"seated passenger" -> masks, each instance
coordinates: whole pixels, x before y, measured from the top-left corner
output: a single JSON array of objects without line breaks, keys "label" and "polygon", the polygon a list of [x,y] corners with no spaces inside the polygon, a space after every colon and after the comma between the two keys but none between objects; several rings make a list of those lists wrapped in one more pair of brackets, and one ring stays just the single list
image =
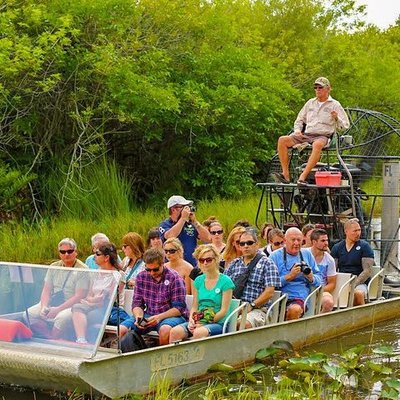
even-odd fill
[{"label": "seated passenger", "polygon": [[189,322],[184,323],[173,328],[170,333],[170,343],[182,340],[191,336],[198,338],[212,336],[222,333],[224,323],[231,310],[232,289],[234,288],[234,284],[229,277],[219,272],[219,251],[211,244],[199,245],[193,254],[204,274],[197,277],[194,282],[193,297],[192,307],[190,311]]},{"label": "seated passenger", "polygon": [[[113,290],[115,287],[115,277],[111,274],[103,274],[99,273],[93,280],[88,296],[83,299],[79,303],[72,306],[72,319],[76,336],[76,342],[82,344],[87,343],[87,328],[88,324],[97,324],[102,321]],[[123,308],[125,281],[125,273],[120,269],[117,251],[115,245],[109,243],[100,246],[95,254],[95,262],[99,265],[101,270],[108,271],[116,270],[120,272],[121,278],[119,285],[119,308],[115,303],[107,323],[114,326],[118,324],[118,314],[120,322],[130,317]]]},{"label": "seated passenger", "polygon": [[315,259],[320,271],[323,281],[324,289],[321,307],[321,313],[332,311],[334,304],[332,293],[335,290],[337,277],[335,262],[332,256],[328,253],[329,245],[328,235],[325,230],[319,229],[314,229],[311,234],[310,238],[311,242],[311,246],[310,250]]},{"label": "seated passenger", "polygon": [[315,225],[313,224],[307,224],[303,226],[302,230],[303,238],[302,247],[305,248],[310,248],[312,244],[311,243],[311,238],[310,238],[312,233],[315,228]]},{"label": "seated passenger", "polygon": [[95,254],[99,247],[103,244],[109,243],[110,241],[108,237],[103,233],[97,233],[91,237],[92,255],[88,256],[85,262],[86,265],[91,269],[100,269],[99,265],[96,264],[95,259]]},{"label": "seated passenger", "polygon": [[210,234],[211,242],[216,248],[218,250],[219,254],[222,254],[225,249],[226,245],[224,241],[224,231],[222,226],[220,222],[216,220],[211,222],[208,228]]},{"label": "seated passenger", "polygon": [[220,264],[226,269],[233,260],[242,255],[242,250],[239,245],[239,241],[240,235],[245,231],[245,227],[239,226],[232,229],[229,234],[227,240],[226,246],[224,251],[222,255],[222,259]]},{"label": "seated passenger", "polygon": [[284,246],[284,235],[283,231],[278,228],[274,228],[269,231],[268,236],[268,244],[262,249],[264,253],[268,256],[274,251]]},{"label": "seated passenger", "polygon": [[354,218],[347,221],[344,225],[345,239],[333,246],[331,254],[334,259],[339,272],[350,273],[357,276],[355,282],[354,305],[360,305],[365,304],[365,298],[367,294],[367,285],[372,273],[372,267],[374,264],[374,254],[372,249],[366,241],[360,239],[361,235],[361,230],[358,219]]},{"label": "seated passenger", "polygon": [[44,280],[45,281],[41,296],[40,303],[32,306],[28,310],[32,331],[36,334],[46,337],[58,338],[64,335],[69,337],[69,329],[72,328],[72,320],[71,307],[85,297],[88,291],[89,283],[86,274],[79,274],[71,273],[74,268],[88,268],[83,262],[77,259],[77,246],[75,240],[68,238],[63,238],[58,245],[60,260],[50,265],[64,267],[68,273],[58,269],[49,268]]},{"label": "seated passenger", "polygon": [[165,241],[163,246],[165,255],[168,261],[164,266],[173,270],[178,273],[185,283],[186,290],[186,294],[192,294],[190,274],[193,268],[192,264],[184,260],[183,255],[183,248],[182,244],[179,239],[175,238],[170,238]]},{"label": "seated passenger", "polygon": [[162,245],[163,245],[158,228],[159,227],[153,227],[155,228],[151,228],[148,232],[146,243],[146,249],[151,248],[157,248],[162,249]]},{"label": "seated passenger", "polygon": [[266,314],[276,287],[280,286],[279,274],[276,265],[266,256],[264,252],[258,250],[258,240],[255,228],[246,228],[239,238],[239,245],[242,250],[243,255],[235,259],[224,273],[234,281],[249,268],[252,268],[240,299],[250,304],[251,308],[247,315],[245,328],[263,326],[266,322]]},{"label": "seated passenger", "polygon": [[125,255],[124,259],[122,261],[122,268],[125,272],[126,278],[126,289],[134,289],[137,275],[144,270],[144,263],[142,258],[145,250],[144,242],[142,238],[138,233],[134,232],[130,232],[123,236],[123,240],[122,249]]},{"label": "seated passenger", "polygon": [[277,265],[279,271],[281,288],[282,292],[288,294],[287,308],[285,320],[290,320],[302,318],[304,311],[304,301],[311,292],[313,286],[317,287],[322,284],[322,279],[317,265],[314,258],[309,250],[301,249],[303,237],[302,233],[298,228],[292,227],[287,230],[285,234],[285,247],[274,252],[270,255],[270,259]]},{"label": "seated passenger", "polygon": [[124,321],[120,327],[120,335],[123,336],[127,333],[129,329],[134,329],[136,333],[142,334],[155,330],[159,332],[159,345],[168,344],[170,331],[173,327],[187,321],[186,294],[185,285],[181,277],[174,271],[164,266],[164,253],[158,249],[148,249],[144,254],[143,259],[145,263],[145,271],[138,274],[132,305],[132,317]]}]

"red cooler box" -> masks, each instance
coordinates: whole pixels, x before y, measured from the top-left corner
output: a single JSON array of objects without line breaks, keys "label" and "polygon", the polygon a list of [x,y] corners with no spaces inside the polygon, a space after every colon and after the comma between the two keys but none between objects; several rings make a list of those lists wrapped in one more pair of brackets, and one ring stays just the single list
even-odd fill
[{"label": "red cooler box", "polygon": [[319,186],[340,186],[341,184],[341,172],[339,171],[318,171],[315,173],[315,177],[316,185]]}]

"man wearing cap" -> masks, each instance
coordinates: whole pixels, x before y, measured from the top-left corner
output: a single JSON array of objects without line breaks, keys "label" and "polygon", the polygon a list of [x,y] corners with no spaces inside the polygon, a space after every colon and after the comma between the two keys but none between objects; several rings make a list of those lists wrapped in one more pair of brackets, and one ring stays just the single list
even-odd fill
[{"label": "man wearing cap", "polygon": [[305,168],[302,172],[297,182],[300,186],[306,184],[306,179],[308,175],[320,159],[322,149],[327,145],[328,141],[336,130],[343,130],[349,128],[349,120],[341,104],[330,96],[331,86],[329,80],[323,76],[315,80],[314,85],[314,89],[316,93],[316,97],[308,100],[299,113],[294,124],[294,132],[289,135],[281,136],[278,141],[278,154],[282,169],[282,173],[275,173],[276,179],[282,183],[290,183],[289,164],[289,160],[288,149],[297,144],[310,143],[312,146],[312,150]]},{"label": "man wearing cap", "polygon": [[192,255],[197,245],[197,240],[198,238],[204,242],[210,241],[208,230],[197,221],[195,213],[191,207],[193,202],[184,198],[183,196],[175,195],[168,199],[167,205],[169,212],[169,218],[163,221],[159,226],[160,236],[163,242],[167,239],[173,237],[177,237],[182,243],[184,250],[184,259],[189,262],[194,266],[196,266],[196,260]]}]

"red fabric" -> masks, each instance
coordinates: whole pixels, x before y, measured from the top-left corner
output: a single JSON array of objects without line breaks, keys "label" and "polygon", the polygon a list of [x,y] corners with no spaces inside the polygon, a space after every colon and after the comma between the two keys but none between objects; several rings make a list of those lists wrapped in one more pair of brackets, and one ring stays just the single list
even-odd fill
[{"label": "red fabric", "polygon": [[10,342],[23,339],[30,339],[32,336],[32,331],[25,325],[19,321],[3,319],[0,319],[0,341]]}]

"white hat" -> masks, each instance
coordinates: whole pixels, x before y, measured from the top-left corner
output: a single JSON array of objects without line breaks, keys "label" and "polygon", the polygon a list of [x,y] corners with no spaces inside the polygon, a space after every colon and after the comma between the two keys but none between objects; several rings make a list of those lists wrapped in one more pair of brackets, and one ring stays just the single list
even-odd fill
[{"label": "white hat", "polygon": [[175,195],[173,196],[172,196],[168,199],[167,206],[168,209],[177,205],[182,205],[184,206],[193,204],[193,201],[185,199],[183,196]]}]

